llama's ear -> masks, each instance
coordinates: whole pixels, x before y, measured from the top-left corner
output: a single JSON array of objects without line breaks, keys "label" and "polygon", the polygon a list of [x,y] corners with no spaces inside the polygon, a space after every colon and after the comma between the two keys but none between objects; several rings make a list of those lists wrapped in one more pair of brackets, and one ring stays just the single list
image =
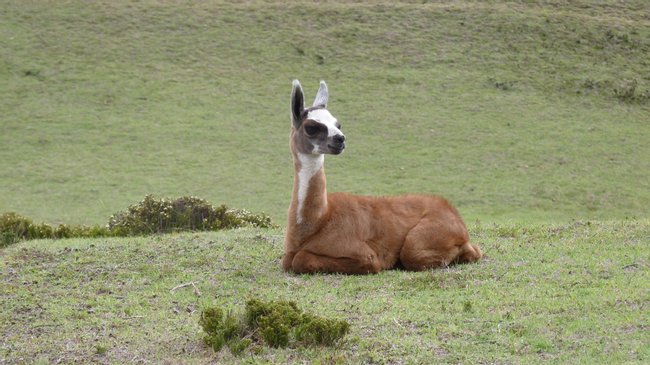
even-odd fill
[{"label": "llama's ear", "polygon": [[328,98],[329,98],[328,89],[325,81],[320,80],[320,86],[313,104],[313,106],[318,107],[325,107],[327,106]]},{"label": "llama's ear", "polygon": [[302,88],[298,80],[294,80],[293,85],[291,97],[291,111],[292,121],[293,125],[297,128],[300,124],[302,119],[301,117],[304,110],[304,96]]}]

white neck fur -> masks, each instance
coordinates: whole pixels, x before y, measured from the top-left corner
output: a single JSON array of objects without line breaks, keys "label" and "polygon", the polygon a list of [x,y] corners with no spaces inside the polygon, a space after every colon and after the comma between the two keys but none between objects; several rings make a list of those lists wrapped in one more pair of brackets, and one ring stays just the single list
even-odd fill
[{"label": "white neck fur", "polygon": [[324,166],[324,155],[321,154],[317,155],[297,153],[297,156],[300,163],[300,169],[297,173],[298,181],[298,202],[296,212],[296,220],[298,224],[302,223],[303,219],[302,211],[312,177]]}]

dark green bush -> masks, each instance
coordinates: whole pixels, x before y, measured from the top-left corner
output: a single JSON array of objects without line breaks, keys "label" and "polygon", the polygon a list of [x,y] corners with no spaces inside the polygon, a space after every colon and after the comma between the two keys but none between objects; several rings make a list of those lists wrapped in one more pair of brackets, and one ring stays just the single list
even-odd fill
[{"label": "dark green bush", "polygon": [[217,230],[235,228],[245,226],[272,227],[271,219],[266,214],[255,215],[244,210],[229,210],[224,204],[216,208],[206,201],[195,197],[182,197],[174,200],[166,199],[156,199],[149,194],[139,203],[131,206],[124,211],[114,214],[109,220],[109,230],[128,235],[139,235],[157,233],[165,233],[189,230]]},{"label": "dark green bush", "polygon": [[30,239],[33,224],[31,220],[25,217],[23,217],[15,213],[9,212],[11,213],[6,213],[0,216],[0,247],[3,247],[23,239]]},{"label": "dark green bush", "polygon": [[36,225],[30,219],[14,213],[5,213],[0,216],[0,248],[22,240],[53,238],[91,238],[117,236],[121,237],[128,236],[185,231],[199,231],[228,229],[249,226],[266,228],[273,226],[270,217],[264,214],[255,215],[245,210],[237,210],[229,209],[224,205],[215,208],[206,201],[195,197],[182,197],[175,199],[156,199],[149,194],[139,203],[131,206],[124,211],[116,213],[110,218],[107,226],[79,226],[62,224],[56,227],[45,224]]},{"label": "dark green bush", "polygon": [[22,240],[49,238],[54,238],[55,236],[54,230],[49,226],[45,224],[35,225],[32,220],[28,218],[12,212],[1,214],[0,217],[0,248]]},{"label": "dark green bush", "polygon": [[81,226],[69,226],[64,224],[54,227],[44,224],[35,224],[31,219],[12,212],[0,214],[0,248],[22,240],[41,239],[53,239],[77,237],[105,237],[115,235],[108,228],[96,226],[91,227]]},{"label": "dark green bush", "polygon": [[226,344],[234,355],[244,352],[254,341],[262,342],[271,347],[286,347],[290,345],[301,346],[322,345],[329,346],[334,344],[349,332],[349,324],[345,321],[325,318],[304,312],[298,308],[295,302],[285,301],[275,301],[265,302],[254,299],[247,301],[245,311],[241,320],[237,320],[232,314],[225,315],[221,308],[208,308],[203,311],[199,322],[206,333],[205,342],[217,352]]}]

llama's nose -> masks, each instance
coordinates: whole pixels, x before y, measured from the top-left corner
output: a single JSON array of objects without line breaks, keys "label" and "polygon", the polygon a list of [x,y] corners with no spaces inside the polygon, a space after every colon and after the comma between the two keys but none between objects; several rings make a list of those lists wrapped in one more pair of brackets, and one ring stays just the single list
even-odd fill
[{"label": "llama's nose", "polygon": [[344,143],[345,139],[345,136],[343,135],[335,135],[333,138],[334,142],[340,144]]}]

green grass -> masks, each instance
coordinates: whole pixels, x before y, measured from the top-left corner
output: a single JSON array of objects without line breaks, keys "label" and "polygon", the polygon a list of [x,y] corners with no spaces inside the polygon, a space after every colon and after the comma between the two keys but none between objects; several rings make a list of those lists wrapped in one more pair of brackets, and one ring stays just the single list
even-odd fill
[{"label": "green grass", "polygon": [[295,3],[291,5],[269,2],[190,4],[151,0],[134,2],[39,2],[5,1],[0,6],[0,76],[4,82],[0,92],[0,211],[14,211],[47,223],[96,224],[147,194],[162,196],[196,195],[218,204],[269,213],[277,223],[285,221],[293,172],[288,148],[290,80],[298,77],[312,98],[320,78],[329,81],[332,113],[340,119],[349,141],[346,154],[326,160],[330,190],[370,194],[393,194],[415,191],[441,194],[455,202],[468,221],[564,222],[570,219],[614,219],[646,217],[650,193],[650,116],[648,60],[650,49],[647,1],[608,3],[590,1],[530,3],[517,2],[387,3],[374,6],[363,3]]},{"label": "green grass", "polygon": [[[369,276],[324,275],[296,276],[282,273],[279,262],[282,251],[282,230],[243,230],[133,238],[20,242],[1,251],[0,328],[0,358],[13,362],[68,363],[81,362],[122,363],[143,360],[159,363],[387,363],[646,363],[649,359],[648,302],[650,220],[614,222],[577,222],[561,225],[471,225],[472,238],[488,255],[480,263],[424,272],[388,271]],[[211,306],[238,309],[250,298],[296,301],[302,309],[324,316],[348,321],[352,328],[341,344],[335,347],[273,349],[259,344],[235,359],[226,349],[216,354],[203,344],[203,334],[198,322],[201,310]],[[174,289],[178,285],[192,282],[196,284]]]},{"label": "green grass", "polygon": [[[191,4],[169,1],[7,1],[0,2],[0,212],[12,211],[49,224],[103,224],[113,214],[147,196],[197,196],[218,204],[270,214],[276,223],[283,224],[290,197],[293,170],[288,149],[290,80],[300,78],[310,101],[321,78],[329,81],[331,112],[341,121],[349,145],[344,155],[327,159],[328,190],[377,195],[419,191],[444,195],[456,204],[468,223],[471,237],[488,254],[481,263],[419,273],[392,271],[364,277],[333,275],[295,276],[280,272],[283,229],[235,231],[146,237],[22,242],[0,250],[0,363],[134,362],[175,363],[472,363],[647,363],[650,241],[650,75],[650,3],[642,0],[621,2],[579,1],[333,2],[196,2]],[[236,359],[226,351],[215,354],[203,344],[197,316],[207,306],[238,307],[253,296],[266,300],[294,300],[305,310],[351,322],[351,331],[339,348],[259,348]]]}]

